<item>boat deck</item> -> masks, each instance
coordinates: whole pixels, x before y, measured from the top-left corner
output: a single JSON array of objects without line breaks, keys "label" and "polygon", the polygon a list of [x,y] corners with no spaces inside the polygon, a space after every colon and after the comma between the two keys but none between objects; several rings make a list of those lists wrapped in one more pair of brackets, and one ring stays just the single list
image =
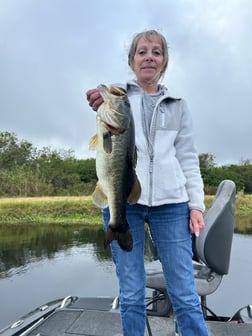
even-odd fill
[{"label": "boat deck", "polygon": [[[35,336],[92,336],[118,336],[122,335],[121,330],[120,317],[119,313],[104,312],[91,310],[79,311],[74,311],[66,310],[64,311],[59,311],[48,319],[43,325],[39,326],[26,335]],[[244,324],[231,323],[208,321],[207,323],[209,331],[209,336],[247,336],[252,335],[252,325]],[[149,322],[153,336],[175,336],[173,319],[169,318],[155,317],[149,317]],[[146,327],[146,329],[145,335],[150,336]]]},{"label": "boat deck", "polygon": [[[25,332],[25,336],[110,336],[118,336],[122,335],[121,328],[120,315],[118,309],[111,309],[111,299],[101,298],[98,305],[97,300],[80,298],[77,301],[57,310],[42,321],[38,321],[37,325],[32,327],[30,330]],[[207,321],[209,332],[209,336],[247,336],[252,335],[252,324],[239,323],[233,322],[225,322]],[[147,316],[151,330],[153,336],[174,336],[175,334],[174,322],[173,318],[151,316]],[[150,336],[151,335],[146,327],[145,335]]]},{"label": "boat deck", "polygon": [[[34,336],[92,336],[117,336],[122,335],[121,330],[120,316],[119,313],[112,313],[92,310],[76,311],[64,310],[66,311],[59,311],[48,319],[43,325],[39,326],[27,335]],[[242,324],[208,321],[207,323],[209,332],[209,336],[247,336],[252,335],[252,326],[248,324]],[[153,336],[175,336],[173,319],[161,317],[157,317],[149,316],[149,322]],[[147,327],[144,335],[149,336]]]}]

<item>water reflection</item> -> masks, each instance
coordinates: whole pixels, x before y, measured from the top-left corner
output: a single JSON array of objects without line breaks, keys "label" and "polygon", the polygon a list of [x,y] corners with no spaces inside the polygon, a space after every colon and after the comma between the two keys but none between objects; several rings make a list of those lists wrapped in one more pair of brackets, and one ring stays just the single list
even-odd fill
[{"label": "water reflection", "polygon": [[[17,274],[25,271],[28,264],[45,259],[51,259],[55,258],[55,254],[61,251],[65,251],[74,246],[88,246],[92,247],[90,251],[98,261],[111,260],[111,256],[110,249],[104,250],[103,243],[104,234],[102,228],[92,227],[84,227],[80,225],[55,225],[41,224],[39,225],[22,225],[0,226],[0,278],[6,278],[12,276],[13,272]],[[243,216],[236,219],[235,233],[252,234],[252,215],[248,216]]]},{"label": "water reflection", "polygon": [[98,260],[102,260],[111,259],[110,249],[104,250],[103,245],[103,233],[102,229],[96,229],[84,227],[53,225],[44,225],[26,225],[18,226],[0,227],[0,278],[10,277],[13,273],[14,269],[16,274],[25,271],[27,264],[45,259],[53,259],[56,253],[67,250],[74,246],[88,245],[92,246],[92,252]]}]

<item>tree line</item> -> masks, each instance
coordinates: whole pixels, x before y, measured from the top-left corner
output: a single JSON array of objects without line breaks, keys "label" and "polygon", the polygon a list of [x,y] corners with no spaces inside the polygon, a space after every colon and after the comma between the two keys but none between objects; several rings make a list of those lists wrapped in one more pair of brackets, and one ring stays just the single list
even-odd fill
[{"label": "tree line", "polygon": [[[74,155],[74,151],[64,150],[57,150],[46,147],[38,149],[32,145],[29,141],[23,140],[19,140],[15,133],[5,132],[0,132],[0,197],[45,196],[90,195],[93,190],[97,180],[95,168],[95,159],[77,159]],[[232,179],[236,184],[237,190],[241,190],[247,193],[252,193],[252,166],[251,161],[247,160],[238,165],[233,164],[222,166],[217,166],[214,160],[214,155],[207,153],[199,154],[200,166],[206,193],[210,195],[214,193],[219,183],[224,179]]]}]

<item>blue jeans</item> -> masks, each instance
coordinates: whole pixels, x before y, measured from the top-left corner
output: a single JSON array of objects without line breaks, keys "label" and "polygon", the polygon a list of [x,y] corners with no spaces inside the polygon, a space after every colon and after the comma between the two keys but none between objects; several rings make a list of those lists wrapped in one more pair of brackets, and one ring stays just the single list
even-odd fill
[{"label": "blue jeans", "polygon": [[[146,317],[145,294],[145,283],[146,285],[144,262],[145,223],[148,223],[154,243],[156,245],[159,257],[162,264],[168,292],[170,297],[179,327],[180,331],[183,336],[207,336],[208,334],[194,282],[192,259],[192,244],[191,235],[189,229],[189,210],[187,202],[178,204],[170,204],[153,207],[149,207],[137,204],[127,206],[127,219],[129,223],[133,238],[133,250],[130,252],[126,252],[121,249],[116,241],[112,241],[111,246],[112,256],[116,266],[116,271],[119,281],[120,295],[120,306],[123,334],[125,336],[144,336]],[[106,230],[109,219],[109,211],[106,207],[103,211],[104,229]]]}]

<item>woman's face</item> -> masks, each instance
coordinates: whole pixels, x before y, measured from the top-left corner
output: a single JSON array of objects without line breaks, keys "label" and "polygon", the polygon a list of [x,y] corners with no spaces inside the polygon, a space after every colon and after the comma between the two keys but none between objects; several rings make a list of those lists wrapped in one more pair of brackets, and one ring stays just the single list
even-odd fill
[{"label": "woman's face", "polygon": [[140,38],[139,42],[138,42],[135,54],[133,59],[132,68],[136,75],[137,79],[140,84],[149,83],[157,83],[160,77],[163,68],[163,64],[164,60],[162,47],[160,41],[157,37],[153,36],[151,39],[147,39],[144,37]]}]

